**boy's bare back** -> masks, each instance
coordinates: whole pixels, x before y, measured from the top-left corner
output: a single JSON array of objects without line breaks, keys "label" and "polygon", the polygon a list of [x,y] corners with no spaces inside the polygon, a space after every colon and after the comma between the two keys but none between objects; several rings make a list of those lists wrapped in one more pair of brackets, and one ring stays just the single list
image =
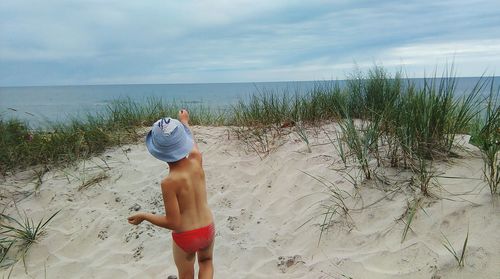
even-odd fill
[{"label": "boy's bare back", "polygon": [[169,194],[176,196],[178,210],[175,210],[180,213],[179,220],[173,231],[180,232],[194,229],[209,225],[213,222],[213,218],[207,202],[207,197],[205,179],[205,174],[202,167],[202,155],[196,146],[186,159],[180,161],[170,165],[170,170],[169,174],[162,182],[162,191],[166,210],[169,210],[169,201],[174,200],[169,198]]}]

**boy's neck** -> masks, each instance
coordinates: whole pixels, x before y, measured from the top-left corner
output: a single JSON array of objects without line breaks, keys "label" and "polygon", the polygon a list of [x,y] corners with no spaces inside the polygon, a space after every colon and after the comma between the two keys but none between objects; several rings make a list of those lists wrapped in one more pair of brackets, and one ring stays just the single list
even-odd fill
[{"label": "boy's neck", "polygon": [[184,158],[180,160],[175,162],[168,162],[169,169],[172,171],[173,170],[180,168],[187,162],[187,158]]}]

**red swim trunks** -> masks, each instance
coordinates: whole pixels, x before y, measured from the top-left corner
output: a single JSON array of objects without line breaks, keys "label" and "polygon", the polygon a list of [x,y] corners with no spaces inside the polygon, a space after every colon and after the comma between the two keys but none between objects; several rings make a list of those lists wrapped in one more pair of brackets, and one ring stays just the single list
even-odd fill
[{"label": "red swim trunks", "polygon": [[214,238],[215,231],[213,223],[208,226],[188,231],[182,232],[172,232],[172,236],[175,243],[183,250],[187,253],[194,253],[200,250],[207,248],[212,242]]}]

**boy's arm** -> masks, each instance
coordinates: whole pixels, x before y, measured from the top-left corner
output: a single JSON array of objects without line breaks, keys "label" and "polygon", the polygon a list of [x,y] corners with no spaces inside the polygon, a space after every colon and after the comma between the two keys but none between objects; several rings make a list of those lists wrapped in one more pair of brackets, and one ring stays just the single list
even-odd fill
[{"label": "boy's arm", "polygon": [[149,213],[140,213],[133,216],[129,217],[129,223],[136,225],[140,224],[144,220],[145,220],[157,226],[172,230],[174,230],[179,226],[180,220],[180,212],[178,202],[175,191],[175,185],[172,183],[168,183],[167,180],[163,181],[161,186],[165,209],[166,215],[157,215]]},{"label": "boy's arm", "polygon": [[189,158],[194,158],[201,163],[202,163],[202,155],[199,149],[195,138],[194,137],[193,133],[192,135],[192,130],[186,124],[186,127],[190,130],[194,143],[193,148],[189,154]]},{"label": "boy's arm", "polygon": [[197,143],[191,128],[190,127],[188,123],[183,123],[183,125],[189,130],[189,134],[190,133],[193,140],[194,145],[193,146],[193,150],[190,152],[196,152],[200,153]]},{"label": "boy's arm", "polygon": [[191,135],[193,139],[193,144],[194,142],[193,148],[189,154],[190,159],[191,158],[196,158],[201,164],[202,160],[202,156],[191,128],[190,129],[189,122],[189,113],[187,110],[183,109],[179,111],[178,116],[178,117],[180,121],[187,129]]}]

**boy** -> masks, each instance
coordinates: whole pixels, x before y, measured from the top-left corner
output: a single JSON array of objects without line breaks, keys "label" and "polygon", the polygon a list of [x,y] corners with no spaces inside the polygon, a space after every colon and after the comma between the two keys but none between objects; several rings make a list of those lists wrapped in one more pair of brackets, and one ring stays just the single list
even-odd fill
[{"label": "boy", "polygon": [[186,110],[181,110],[178,116],[179,120],[168,118],[161,119],[154,123],[152,129],[146,137],[146,143],[148,150],[155,158],[167,162],[169,167],[169,175],[161,181],[161,187],[164,203],[166,216],[142,212],[127,218],[130,224],[137,225],[145,220],[157,226],[172,230],[174,261],[178,269],[179,279],[194,278],[194,262],[197,254],[199,269],[198,278],[213,278],[213,267],[212,260],[214,241],[214,228],[212,212],[208,207],[204,172],[202,166],[202,156],[194,140],[188,125],[189,115]]}]

